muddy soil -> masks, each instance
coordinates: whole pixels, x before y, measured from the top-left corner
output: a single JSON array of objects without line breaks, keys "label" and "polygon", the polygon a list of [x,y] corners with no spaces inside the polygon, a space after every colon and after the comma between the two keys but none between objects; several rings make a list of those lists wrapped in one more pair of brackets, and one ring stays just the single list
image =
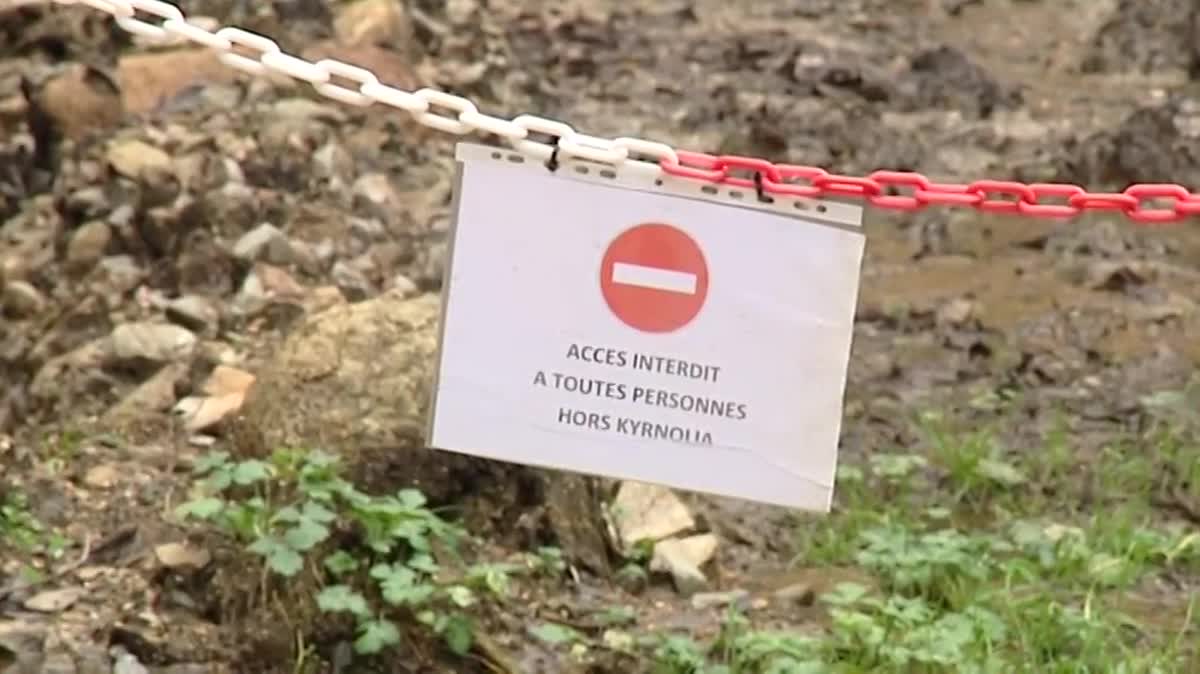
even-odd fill
[{"label": "muddy soil", "polygon": [[[32,514],[65,532],[63,557],[43,562],[64,572],[32,586],[17,576],[23,560],[0,545],[0,618],[29,632],[41,669],[14,671],[103,671],[129,656],[155,671],[291,671],[277,650],[261,652],[264,617],[223,615],[211,608],[212,574],[185,578],[154,551],[187,535],[168,515],[187,490],[190,465],[211,447],[246,456],[282,440],[361,447],[360,472],[392,487],[415,484],[469,514],[474,527],[503,549],[560,544],[579,570],[576,585],[537,589],[540,605],[574,613],[615,601],[635,605],[642,623],[715,631],[717,616],[697,613],[666,582],[634,596],[615,583],[595,507],[612,485],[424,453],[411,430],[425,395],[398,379],[421,372],[432,346],[411,301],[437,306],[450,205],[453,138],[384,111],[343,106],[289,82],[241,76],[202,50],[144,45],[89,7],[0,4],[0,491],[28,493]],[[809,0],[785,2],[422,0],[244,2],[197,0],[183,6],[189,15],[261,32],[308,58],[331,56],[369,67],[384,80],[405,87],[436,86],[469,96],[487,113],[562,118],[588,134],[656,138],[680,148],[751,155],[857,175],[879,169],[920,170],[941,183],[977,180],[1072,181],[1096,190],[1119,190],[1132,182],[1200,183],[1200,6],[1189,0]],[[848,458],[916,442],[911,418],[934,408],[966,427],[995,423],[1017,448],[1065,425],[1082,452],[1151,422],[1144,397],[1186,385],[1200,360],[1200,229],[1194,222],[1138,229],[1117,215],[1091,215],[1066,224],[937,208],[916,215],[867,211],[867,246],[841,446]],[[794,522],[788,511],[685,493],[685,502],[720,539],[710,590],[786,586]],[[379,342],[407,368],[382,392],[351,391],[352,371],[309,389],[325,366],[279,356],[329,308],[391,330]],[[329,405],[330,419],[395,403],[370,429],[312,437],[323,427],[304,415]],[[50,617],[21,608],[37,592],[64,585],[81,589]],[[536,662],[538,653],[511,619],[494,627],[507,647]],[[274,387],[276,408],[243,399],[251,379]],[[212,423],[182,422],[178,409],[203,405]],[[405,319],[352,308],[382,298]],[[394,451],[421,452],[422,461],[396,463]],[[422,671],[415,660],[394,671]]]}]

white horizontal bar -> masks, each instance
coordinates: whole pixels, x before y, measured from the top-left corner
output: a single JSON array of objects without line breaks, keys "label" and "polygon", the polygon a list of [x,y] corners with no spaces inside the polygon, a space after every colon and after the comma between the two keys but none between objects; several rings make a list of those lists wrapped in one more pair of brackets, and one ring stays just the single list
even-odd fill
[{"label": "white horizontal bar", "polygon": [[613,283],[636,286],[653,289],[684,294],[696,294],[697,276],[690,273],[632,264],[617,262],[613,264],[612,279]]}]

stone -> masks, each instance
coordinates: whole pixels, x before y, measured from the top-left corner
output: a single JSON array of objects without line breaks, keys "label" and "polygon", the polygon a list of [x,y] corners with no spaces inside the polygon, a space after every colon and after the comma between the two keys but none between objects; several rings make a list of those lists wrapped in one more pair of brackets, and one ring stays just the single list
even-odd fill
[{"label": "stone", "polygon": [[340,124],[346,122],[346,115],[341,109],[331,104],[325,104],[303,98],[286,98],[275,102],[269,106],[269,114],[279,121],[292,123],[299,122],[317,121],[336,124]]},{"label": "stone", "polygon": [[45,613],[55,613],[67,609],[83,596],[84,592],[82,587],[73,586],[65,588],[41,592],[26,600],[23,605],[27,610]]},{"label": "stone", "polygon": [[340,290],[335,286],[320,286],[312,290],[306,297],[303,304],[305,312],[311,314],[319,313],[328,309],[336,305],[345,304],[346,301]]},{"label": "stone", "polygon": [[204,397],[203,398],[191,397],[181,400],[176,409],[180,411],[180,415],[185,417],[185,429],[191,432],[196,432],[210,429],[232,415],[239,411],[244,401],[244,395],[239,393]]},{"label": "stone", "polygon": [[411,278],[422,287],[440,288],[445,278],[446,270],[445,265],[448,253],[447,243],[443,240],[434,242],[426,248],[418,249],[416,259],[410,267],[408,272]]},{"label": "stone", "polygon": [[210,335],[215,334],[220,320],[220,312],[216,305],[205,297],[193,294],[188,294],[172,300],[166,305],[165,310],[168,319],[188,329],[198,333]]},{"label": "stone", "polygon": [[[201,46],[167,50],[156,50],[125,55],[120,58],[117,67],[117,78],[124,106],[128,111],[135,114],[148,112],[193,88],[216,89],[215,85],[235,82],[238,73],[221,63],[215,52]],[[198,17],[189,16],[189,20],[195,21]]]},{"label": "stone", "polygon": [[420,293],[420,290],[415,282],[403,274],[397,274],[392,279],[390,288],[399,293],[406,298],[414,297]]},{"label": "stone", "polygon": [[695,594],[691,597],[691,607],[697,610],[705,610],[717,607],[723,607],[732,604],[742,604],[749,598],[750,594],[745,590],[738,589],[724,592],[703,592]]},{"label": "stone", "polygon": [[97,278],[107,291],[116,294],[123,294],[133,289],[146,277],[146,273],[130,255],[115,255],[103,258],[98,265],[96,271]]},{"label": "stone", "polygon": [[226,231],[247,231],[260,220],[259,201],[254,189],[242,183],[229,181],[216,190],[210,190],[201,196],[201,201],[208,219],[212,222],[219,222]]},{"label": "stone", "polygon": [[160,368],[151,376],[123,398],[106,413],[103,419],[106,424],[113,426],[123,426],[129,422],[149,418],[170,409],[175,400],[177,387],[187,376],[188,364],[184,362],[175,362]]},{"label": "stone", "polygon": [[117,654],[114,660],[113,670],[113,674],[149,674],[148,668],[139,661],[135,655],[125,652]]},{"label": "stone", "polygon": [[298,300],[303,298],[306,293],[306,288],[284,269],[266,264],[260,263],[255,265],[254,272],[259,278],[267,295],[273,298]]},{"label": "stone", "polygon": [[74,232],[67,246],[66,257],[68,265],[77,270],[87,270],[96,264],[104,255],[112,239],[112,229],[105,221],[93,220],[84,224]]},{"label": "stone", "polygon": [[609,511],[616,528],[617,546],[628,554],[640,541],[658,541],[695,527],[695,520],[686,506],[672,490],[660,485],[631,481],[626,481],[621,484]]},{"label": "stone", "polygon": [[242,316],[254,316],[266,308],[274,301],[302,301],[306,294],[305,288],[283,269],[263,263],[258,263],[246,276],[231,305],[235,314]]},{"label": "stone", "polygon": [[989,71],[960,49],[944,44],[940,44],[917,51],[911,58],[907,81],[913,84],[919,100],[931,105],[939,105],[951,109],[960,109],[972,116],[987,117],[997,110],[1013,108],[1022,102],[1020,90],[1008,83],[996,79]]},{"label": "stone", "polygon": [[331,272],[331,276],[344,296],[351,302],[359,302],[370,296],[373,291],[372,285],[366,275],[352,265],[339,260],[334,266]]},{"label": "stone", "polygon": [[[128,229],[133,226],[133,221],[137,213],[133,205],[128,203],[124,203],[119,205],[108,213],[105,222],[117,230]],[[98,193],[97,197],[101,202],[101,206],[105,205],[105,196],[102,190]]]},{"label": "stone", "polygon": [[387,234],[383,223],[376,219],[370,218],[352,218],[350,221],[350,231],[351,235],[364,244],[369,244],[382,241],[386,238]]},{"label": "stone", "polygon": [[312,251],[317,262],[323,268],[327,268],[331,266],[337,255],[337,251],[333,241],[327,237],[312,245]]},{"label": "stone", "polygon": [[84,483],[88,486],[96,488],[105,489],[111,488],[119,482],[120,476],[120,471],[118,467],[112,464],[100,464],[89,469],[84,477]]},{"label": "stone", "polygon": [[189,567],[195,569],[201,569],[208,565],[211,560],[211,555],[207,550],[184,543],[167,543],[155,546],[155,555],[160,564],[168,568],[178,568]]},{"label": "stone", "polygon": [[446,16],[451,25],[458,26],[465,26],[475,22],[477,16],[480,8],[478,0],[448,0],[445,7]]},{"label": "stone", "polygon": [[341,144],[332,141],[325,144],[314,153],[313,157],[314,167],[316,175],[325,178],[341,181],[353,173],[355,165],[353,159]]},{"label": "stone", "polygon": [[324,270],[324,266],[318,257],[314,246],[304,240],[293,238],[290,242],[295,262],[295,266],[302,272],[311,276],[321,275]]},{"label": "stone", "polygon": [[40,291],[27,281],[15,280],[4,283],[2,302],[4,313],[17,318],[33,318],[45,308],[46,300]]},{"label": "stone", "polygon": [[[366,271],[369,266],[378,277],[381,282],[387,271],[403,268],[414,258],[412,245],[395,241],[385,241],[375,245],[364,255],[361,268]],[[356,259],[356,264],[360,263]]]},{"label": "stone", "polygon": [[245,176],[240,164],[231,157],[224,157],[222,160],[222,166],[227,179],[227,184],[232,184],[236,185],[245,183]]},{"label": "stone", "polygon": [[334,20],[334,29],[338,40],[347,45],[378,44],[406,44],[412,40],[412,26],[404,5],[396,0],[359,0],[341,6]]},{"label": "stone", "polygon": [[112,359],[112,349],[111,340],[105,337],[82,345],[66,353],[51,358],[40,368],[29,386],[29,392],[34,399],[51,406],[60,401],[67,401],[74,393],[83,391],[100,379],[99,372],[104,363]]},{"label": "stone", "polygon": [[430,293],[407,301],[397,293],[387,293],[372,300],[355,304],[339,303],[305,318],[279,347],[270,363],[264,367],[248,394],[245,416],[257,426],[269,447],[317,443],[331,451],[344,450],[353,453],[355,447],[371,445],[390,446],[413,446],[423,440],[424,414],[430,401],[426,385],[433,372],[440,299]]},{"label": "stone", "polygon": [[172,165],[170,156],[162,150],[140,140],[128,139],[113,142],[108,148],[105,159],[116,173],[125,177],[136,180],[141,180],[153,175],[171,171]]},{"label": "stone", "polygon": [[1105,12],[1105,19],[1088,41],[1088,48],[1082,60],[1081,68],[1084,73],[1124,72],[1130,74],[1159,73],[1173,69],[1190,71],[1194,77],[1200,70],[1200,47],[1197,47],[1196,32],[1200,19],[1195,19],[1195,4],[1193,0],[1161,0],[1152,3],[1136,0],[1121,0],[1117,2],[1104,3],[1103,7],[1114,6]]},{"label": "stone", "polygon": [[654,545],[654,552],[649,567],[651,571],[670,573],[678,593],[684,596],[690,596],[707,587],[707,579],[700,570],[714,555],[719,541],[714,534],[702,534],[682,539],[671,539],[660,541]]},{"label": "stone", "polygon": [[677,593],[684,597],[689,597],[707,588],[708,581],[703,572],[685,560],[674,557],[672,553],[663,553],[658,559],[658,566],[655,570],[669,573]]},{"label": "stone", "polygon": [[713,557],[719,544],[719,539],[713,533],[706,533],[682,538],[674,538],[658,542],[655,546],[655,552],[662,551],[678,558],[685,559],[698,568],[708,563]]},{"label": "stone", "polygon": [[937,311],[937,322],[942,325],[959,326],[965,324],[972,316],[975,310],[975,306],[971,301],[964,298],[956,298],[940,306]]},{"label": "stone", "polygon": [[253,262],[264,261],[272,264],[285,265],[293,261],[290,241],[282,231],[270,223],[263,223],[246,233],[238,240],[233,249],[234,256],[247,262]]},{"label": "stone", "polygon": [[0,283],[16,280],[23,280],[27,278],[29,271],[28,261],[25,256],[18,253],[11,253],[0,257]]},{"label": "stone", "polygon": [[352,187],[354,196],[363,199],[373,205],[390,209],[399,208],[401,204],[400,198],[387,175],[380,173],[368,173],[357,179]]},{"label": "stone", "polygon": [[773,595],[777,599],[788,601],[792,601],[806,605],[810,605],[815,601],[816,591],[811,583],[801,582],[784,586],[774,591]]},{"label": "stone", "polygon": [[192,332],[180,326],[164,323],[137,322],[123,324],[116,327],[111,334],[113,354],[118,360],[127,361],[139,359],[162,363],[177,361],[190,357],[194,352],[197,345],[197,338]]},{"label": "stone", "polygon": [[1122,292],[1130,288],[1142,286],[1155,281],[1157,276],[1153,265],[1130,262],[1103,260],[1097,260],[1086,264],[1083,270],[1083,285],[1090,289],[1114,292]]},{"label": "stone", "polygon": [[119,88],[110,76],[99,68],[82,64],[76,64],[67,67],[53,77],[44,82],[31,99],[31,107],[45,116],[64,137],[79,140],[91,132],[118,126],[124,114]]},{"label": "stone", "polygon": [[246,393],[251,387],[255,380],[255,376],[248,372],[226,365],[218,365],[214,369],[202,387],[202,390],[210,395],[225,395],[233,393]]},{"label": "stone", "polygon": [[230,305],[233,314],[240,316],[251,316],[259,312],[268,304],[269,298],[261,280],[257,273],[253,271],[246,275]]}]

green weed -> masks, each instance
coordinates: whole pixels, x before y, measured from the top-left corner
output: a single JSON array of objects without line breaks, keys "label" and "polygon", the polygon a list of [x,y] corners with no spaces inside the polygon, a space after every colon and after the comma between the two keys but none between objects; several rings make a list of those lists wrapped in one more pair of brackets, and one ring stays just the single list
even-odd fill
[{"label": "green weed", "polygon": [[[69,542],[64,536],[43,524],[29,509],[29,505],[26,495],[22,492],[13,490],[0,495],[0,549],[7,547],[28,555],[44,554],[53,559],[61,557]],[[27,572],[32,573],[33,569],[28,567]]]},{"label": "green weed", "polygon": [[[1200,671],[1200,626],[1195,589],[1200,581],[1200,531],[1165,517],[1150,501],[1168,479],[1175,491],[1192,489],[1198,478],[1195,445],[1178,439],[1143,452],[1122,444],[1100,449],[1085,466],[1071,466],[1071,436],[1056,432],[1041,452],[1013,452],[984,431],[956,435],[930,419],[927,452],[876,453],[860,465],[841,465],[834,513],[800,520],[796,563],[808,567],[854,567],[870,576],[869,584],[842,583],[818,597],[826,619],[796,631],[758,630],[750,618],[730,609],[718,638],[703,643],[686,634],[641,634],[633,611],[619,607],[592,617],[596,633],[547,620],[529,625],[528,637],[577,661],[598,648],[635,656],[654,674],[1173,674]],[[419,492],[407,490],[384,496],[365,495],[340,476],[337,459],[320,452],[277,451],[268,461],[235,461],[218,452],[196,466],[201,491],[178,512],[211,523],[254,555],[267,573],[282,580],[306,573],[318,580],[317,609],[351,619],[358,654],[379,654],[400,643],[402,631],[418,625],[440,636],[453,652],[466,653],[475,641],[474,609],[484,600],[504,600],[521,574],[561,574],[567,567],[558,549],[545,548],[506,559],[467,564],[460,553],[468,534],[433,511]],[[1139,611],[1131,597],[1171,582],[1179,592]],[[653,548],[645,544],[618,575],[641,575]]]},{"label": "green weed", "polygon": [[469,611],[483,595],[503,598],[510,593],[510,576],[519,573],[559,573],[564,565],[560,552],[549,547],[510,561],[448,567],[438,561],[439,556],[460,560],[459,549],[467,534],[432,511],[419,491],[408,489],[382,497],[364,494],[341,476],[338,458],[323,452],[280,450],[268,460],[232,461],[226,452],[211,453],[195,465],[200,494],[177,509],[178,516],[210,522],[260,560],[266,571],[283,580],[305,572],[316,578],[321,588],[314,601],[321,612],[351,617],[355,626],[354,648],[358,654],[375,655],[401,642],[401,623],[420,624],[441,636],[452,651],[464,655],[473,645],[474,625]]},{"label": "green weed", "polygon": [[[852,565],[874,577],[871,587],[845,582],[819,597],[829,621],[813,631],[790,633],[755,630],[747,619],[729,618],[724,633],[713,643],[699,644],[681,635],[660,637],[651,651],[657,672],[665,674],[1012,674],[1183,674],[1200,670],[1200,623],[1195,614],[1200,584],[1200,530],[1165,516],[1150,503],[1165,477],[1178,492],[1200,485],[1200,455],[1195,444],[1177,436],[1154,436],[1151,450],[1134,443],[1104,447],[1089,464],[1080,467],[1067,433],[1054,432],[1040,451],[1010,452],[985,430],[962,434],[947,429],[935,415],[924,418],[929,441],[927,454],[880,453],[869,457],[864,465],[839,467],[837,506],[829,516],[802,518],[795,564],[811,567]],[[1150,611],[1133,612],[1131,600],[1141,589],[1165,583],[1181,587],[1176,598],[1160,598]]]}]

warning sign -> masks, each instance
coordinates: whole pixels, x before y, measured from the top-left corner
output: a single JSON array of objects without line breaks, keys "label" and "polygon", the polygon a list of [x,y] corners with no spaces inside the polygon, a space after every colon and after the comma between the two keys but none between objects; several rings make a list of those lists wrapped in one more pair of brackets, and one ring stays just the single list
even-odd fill
[{"label": "warning sign", "polygon": [[631,328],[647,332],[671,332],[689,323],[702,308],[708,291],[708,269],[703,253],[697,243],[685,232],[668,224],[648,223],[638,225],[623,232],[609,244],[600,267],[600,283],[605,300],[615,316]]},{"label": "warning sign", "polygon": [[780,200],[769,206],[702,192],[698,183],[633,174],[606,177],[561,166],[555,173],[536,162],[511,162],[508,151],[462,143],[456,209],[443,293],[444,311],[428,443],[430,447],[530,465],[635,480],[813,510],[828,510],[832,496],[845,383],[864,243],[860,207],[834,202],[802,204]]}]

